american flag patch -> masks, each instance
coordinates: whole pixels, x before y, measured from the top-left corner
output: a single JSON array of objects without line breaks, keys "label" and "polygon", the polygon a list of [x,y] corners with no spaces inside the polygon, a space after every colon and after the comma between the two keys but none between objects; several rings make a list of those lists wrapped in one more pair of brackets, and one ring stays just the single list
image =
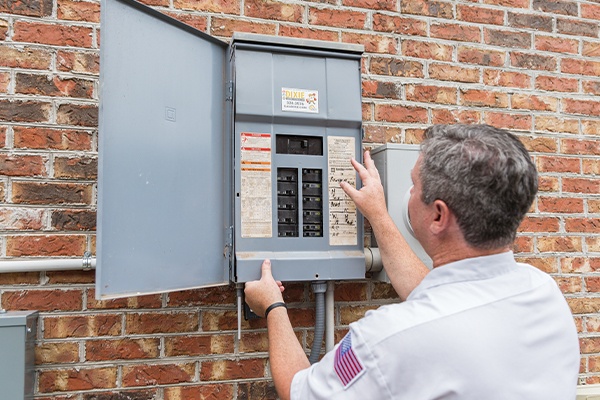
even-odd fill
[{"label": "american flag patch", "polygon": [[334,369],[341,381],[345,389],[346,388],[365,372],[365,369],[353,350],[352,345],[351,333],[349,332],[342,340],[336,351],[334,359]]}]

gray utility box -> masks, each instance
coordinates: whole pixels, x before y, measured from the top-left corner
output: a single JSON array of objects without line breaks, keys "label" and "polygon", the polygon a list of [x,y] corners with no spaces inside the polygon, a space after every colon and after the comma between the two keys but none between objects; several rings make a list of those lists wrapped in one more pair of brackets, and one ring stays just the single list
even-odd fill
[{"label": "gray utility box", "polygon": [[[423,262],[430,268],[432,268],[432,261],[414,236],[410,222],[408,211],[408,203],[410,196],[410,191],[412,187],[411,170],[414,166],[419,156],[419,145],[393,144],[386,144],[371,151],[371,155],[380,174],[384,189],[388,210],[390,215],[398,228],[412,249]],[[384,269],[373,278],[380,280],[390,282]]]},{"label": "gray utility box", "polygon": [[37,331],[37,325],[38,311],[10,311],[0,313],[0,399],[29,399],[34,397],[34,385],[35,343]]},{"label": "gray utility box", "polygon": [[271,258],[276,279],[298,281],[364,278],[363,222],[353,203],[340,189],[339,181],[358,182],[349,160],[353,157],[360,159],[362,143],[361,78],[362,46],[356,45],[236,33],[230,45],[132,0],[103,0],[100,87],[97,261],[97,297],[108,298],[185,289],[258,279],[263,258]]}]

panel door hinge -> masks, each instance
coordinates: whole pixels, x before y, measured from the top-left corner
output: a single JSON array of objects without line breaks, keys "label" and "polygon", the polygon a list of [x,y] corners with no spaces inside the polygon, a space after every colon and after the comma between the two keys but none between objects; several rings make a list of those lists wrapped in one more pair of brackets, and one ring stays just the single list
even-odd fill
[{"label": "panel door hinge", "polygon": [[226,87],[225,100],[228,101],[233,101],[233,81],[229,81],[226,83]]}]

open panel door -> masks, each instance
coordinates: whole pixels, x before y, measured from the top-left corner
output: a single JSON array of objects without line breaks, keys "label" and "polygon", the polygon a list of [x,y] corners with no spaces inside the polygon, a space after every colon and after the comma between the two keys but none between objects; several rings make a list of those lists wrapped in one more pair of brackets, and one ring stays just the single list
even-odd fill
[{"label": "open panel door", "polygon": [[227,195],[228,135],[224,118],[226,113],[225,84],[227,69],[227,44],[209,36],[132,0],[102,0],[102,13],[100,91],[98,212],[96,296],[102,299],[186,289],[228,283],[225,230],[229,225],[229,200]]}]

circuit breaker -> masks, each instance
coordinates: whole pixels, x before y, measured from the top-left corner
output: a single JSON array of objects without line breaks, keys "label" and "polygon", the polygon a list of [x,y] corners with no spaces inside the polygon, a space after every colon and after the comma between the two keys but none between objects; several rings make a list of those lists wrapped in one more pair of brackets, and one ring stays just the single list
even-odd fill
[{"label": "circuit breaker", "polygon": [[97,297],[108,298],[177,290],[258,279],[263,258],[271,258],[277,280],[298,281],[364,278],[363,221],[354,204],[339,187],[342,180],[357,185],[357,176],[349,161],[352,157],[360,159],[362,146],[361,71],[362,45],[236,33],[229,45],[133,0],[103,0],[100,86],[97,257]]}]

